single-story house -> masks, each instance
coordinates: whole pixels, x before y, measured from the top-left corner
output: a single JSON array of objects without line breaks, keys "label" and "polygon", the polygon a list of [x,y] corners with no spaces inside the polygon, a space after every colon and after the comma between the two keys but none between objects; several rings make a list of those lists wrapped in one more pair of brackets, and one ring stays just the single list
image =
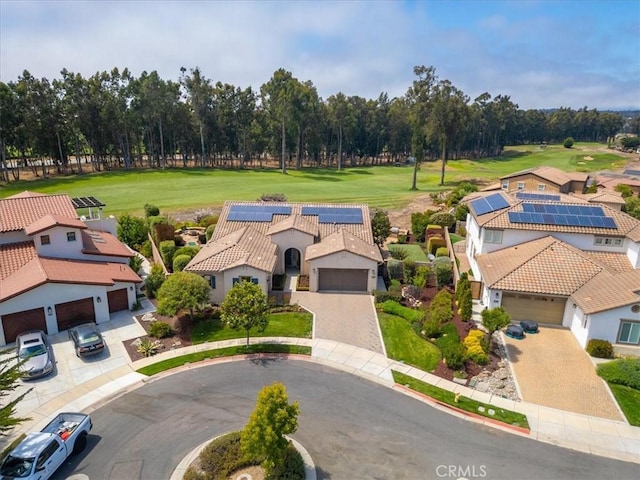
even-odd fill
[{"label": "single-story house", "polygon": [[260,285],[267,295],[271,289],[272,276],[278,274],[305,275],[309,277],[310,291],[372,292],[376,287],[378,266],[383,260],[378,246],[374,242],[368,205],[323,204],[266,202],[230,202],[225,203],[214,232],[210,240],[183,270],[202,275],[211,285],[211,301],[215,304],[221,303],[229,289],[238,281],[247,280]]}]

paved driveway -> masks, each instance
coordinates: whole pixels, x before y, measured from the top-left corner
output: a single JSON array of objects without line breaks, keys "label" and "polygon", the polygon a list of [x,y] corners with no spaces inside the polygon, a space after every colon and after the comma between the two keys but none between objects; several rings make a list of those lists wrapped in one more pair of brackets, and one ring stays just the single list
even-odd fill
[{"label": "paved driveway", "polygon": [[315,314],[314,333],[314,338],[326,339],[361,347],[379,353],[385,354],[381,338],[381,334],[373,301],[373,297],[367,294],[327,293],[303,292],[293,291],[290,303],[297,303]]},{"label": "paved driveway", "polygon": [[596,374],[595,368],[588,355],[580,346],[571,332],[565,329],[547,327],[540,329],[540,333],[527,335],[524,340],[515,340],[504,336],[512,365],[524,401],[587,415],[618,420],[623,419],[603,380]]}]

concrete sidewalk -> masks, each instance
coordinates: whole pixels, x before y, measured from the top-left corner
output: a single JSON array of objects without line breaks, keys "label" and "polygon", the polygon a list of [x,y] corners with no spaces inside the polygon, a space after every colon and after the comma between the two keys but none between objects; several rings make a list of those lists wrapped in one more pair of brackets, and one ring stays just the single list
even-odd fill
[{"label": "concrete sidewalk", "polygon": [[[523,402],[510,401],[468,388],[387,358],[384,355],[350,345],[319,339],[271,338],[253,338],[250,343],[279,343],[311,346],[313,354],[306,360],[318,363],[369,379],[377,383],[412,396],[435,407],[468,420],[496,427],[494,423],[473,418],[432,402],[428,399],[397,388],[392,379],[392,369],[426,382],[494,406],[526,414],[531,428],[530,434],[519,433],[508,427],[497,427],[541,441],[580,451],[631,462],[640,463],[640,429],[622,422],[586,416]],[[222,342],[206,343],[163,352],[151,358],[128,363],[92,379],[40,404],[28,414],[33,419],[21,425],[11,437],[40,428],[61,410],[90,412],[111,399],[144,384],[149,378],[137,373],[137,369],[164,359],[199,351],[244,344],[245,339],[235,339]],[[218,362],[241,361],[245,358],[241,356],[185,365],[187,369]]]}]

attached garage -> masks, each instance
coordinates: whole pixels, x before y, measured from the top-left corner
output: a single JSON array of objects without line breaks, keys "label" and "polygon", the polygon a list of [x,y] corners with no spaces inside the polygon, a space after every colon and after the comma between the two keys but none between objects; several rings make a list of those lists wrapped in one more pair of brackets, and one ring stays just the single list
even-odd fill
[{"label": "attached garage", "polygon": [[123,289],[109,291],[107,294],[108,305],[109,309],[109,313],[111,313],[124,310],[128,310],[129,307],[128,302],[128,296],[127,289],[125,288]]},{"label": "attached garage", "polygon": [[533,320],[542,324],[562,325],[564,310],[567,299],[562,297],[545,296],[503,292],[501,305],[509,314],[514,321],[527,320]]},{"label": "attached garage", "polygon": [[321,268],[319,271],[319,291],[368,291],[368,274],[369,270],[365,269],[339,269]]},{"label": "attached garage", "polygon": [[95,310],[92,296],[81,300],[80,300],[58,304],[55,307],[58,327],[59,331],[65,330],[77,324],[95,321]]},{"label": "attached garage", "polygon": [[6,343],[10,343],[14,342],[18,334],[30,330],[41,330],[48,333],[46,323],[44,308],[38,308],[17,313],[2,315],[1,319]]}]

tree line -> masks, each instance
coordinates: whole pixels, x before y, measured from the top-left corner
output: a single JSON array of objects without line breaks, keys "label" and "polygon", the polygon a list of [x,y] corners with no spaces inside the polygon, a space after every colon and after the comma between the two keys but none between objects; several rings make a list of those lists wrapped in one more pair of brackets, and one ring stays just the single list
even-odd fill
[{"label": "tree line", "polygon": [[53,168],[60,173],[138,168],[195,167],[264,167],[267,159],[276,159],[284,174],[288,168],[370,165],[402,161],[411,155],[416,158],[415,165],[426,159],[443,159],[442,183],[444,179],[444,165],[448,159],[496,156],[508,145],[531,143],[558,142],[569,136],[578,141],[604,142],[619,131],[625,122],[620,114],[589,109],[521,110],[508,96],[485,93],[472,100],[448,80],[438,78],[433,67],[414,67],[415,79],[404,96],[391,98],[383,91],[376,100],[338,93],[322,99],[311,81],[300,81],[282,67],[256,91],[207,78],[199,68],[181,69],[178,81],[162,79],[156,71],[142,73],[136,78],[128,69],[99,72],[88,78],[64,69],[58,79],[36,78],[25,70],[16,82],[0,83],[0,181],[19,180],[21,168],[31,168],[34,174],[46,176]]}]

